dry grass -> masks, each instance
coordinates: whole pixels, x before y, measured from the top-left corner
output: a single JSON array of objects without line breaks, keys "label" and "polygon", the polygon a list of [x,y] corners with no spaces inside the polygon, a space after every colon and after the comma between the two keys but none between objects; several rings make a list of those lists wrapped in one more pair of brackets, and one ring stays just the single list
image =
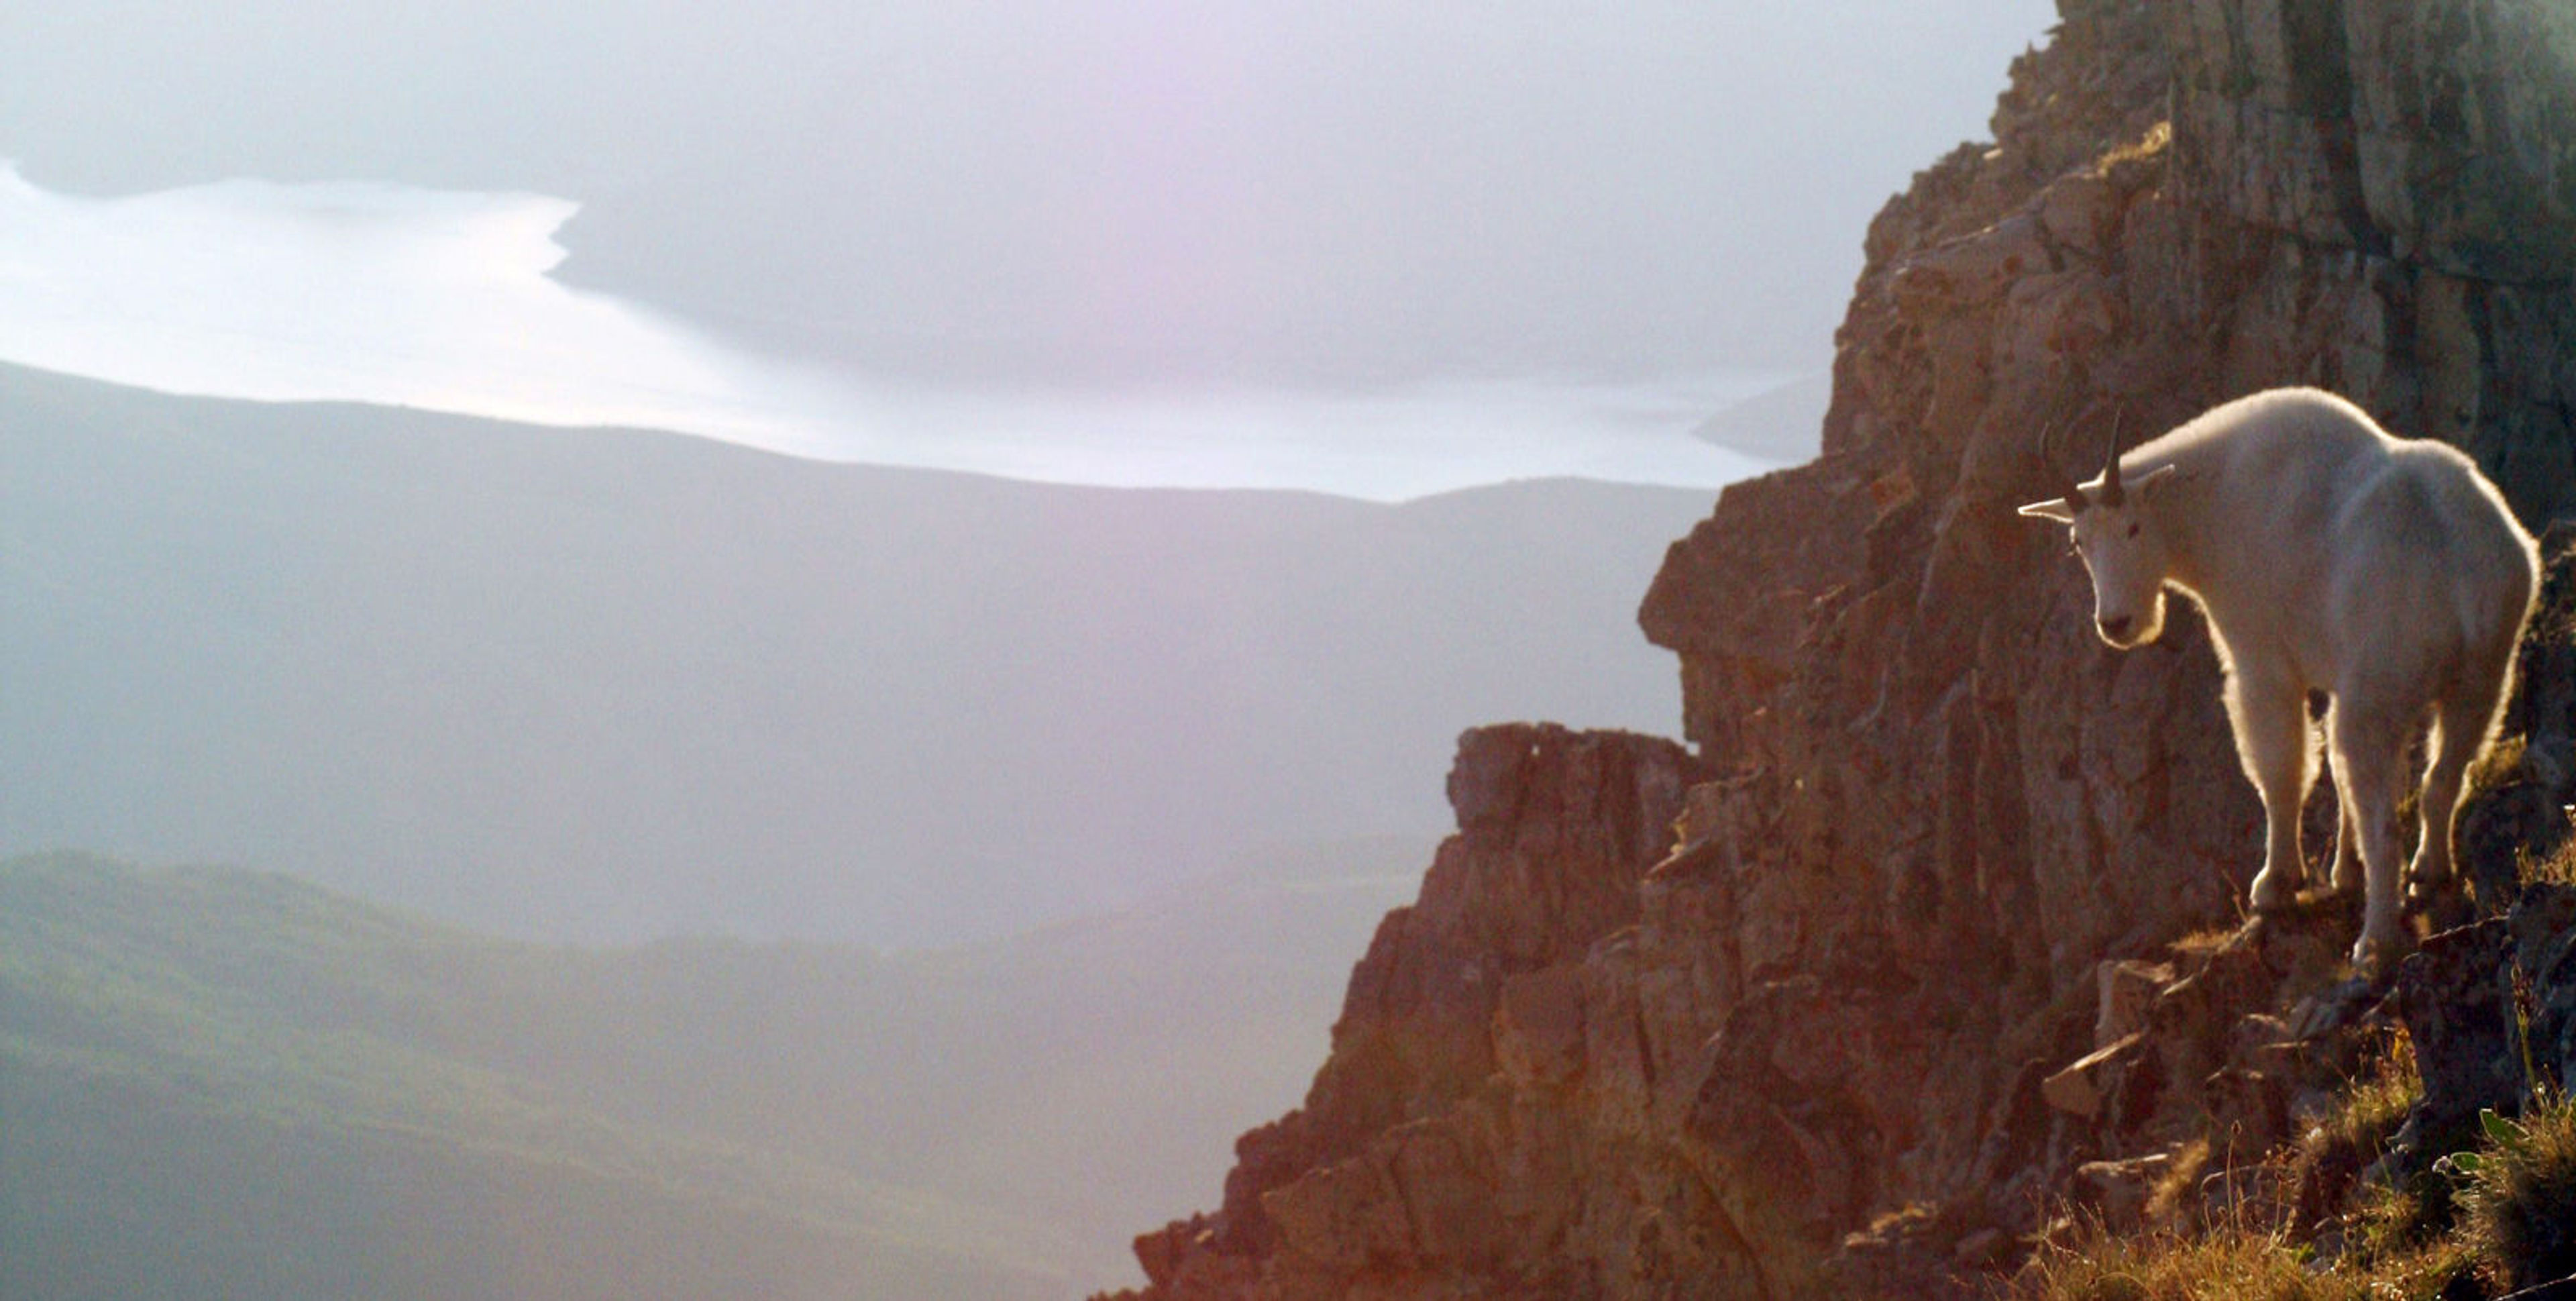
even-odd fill
[{"label": "dry grass", "polygon": [[2363,1174],[2388,1151],[2389,1142],[2403,1125],[2419,1091],[2411,1043],[2402,1030],[2393,1030],[2361,1071],[2339,1093],[2337,1107],[2300,1139],[2291,1162],[2295,1223],[2320,1231],[2332,1229],[2358,1261],[2394,1261],[2438,1249],[2457,1218],[2450,1184],[2438,1178],[2421,1177],[2393,1186],[2383,1182],[2364,1184]]},{"label": "dry grass", "polygon": [[2576,884],[2576,837],[2571,837],[2549,855],[2536,861],[2525,859],[2520,866],[2520,878],[2525,882],[2547,881],[2563,884]]},{"label": "dry grass", "polygon": [[2096,176],[2106,175],[2122,165],[2153,161],[2163,154],[2172,143],[2173,134],[2170,121],[2158,121],[2137,140],[2115,147],[2096,160],[2093,171]]},{"label": "dry grass", "polygon": [[2208,1168],[2211,1153],[2208,1139],[2194,1140],[2174,1152],[2170,1163],[2149,1192],[2145,1213],[2149,1225],[2178,1226],[2193,1210],[2200,1181]]},{"label": "dry grass", "polygon": [[2292,1164],[2292,1183],[2298,1188],[2298,1212],[2312,1222],[2344,1202],[2362,1171],[2384,1154],[2388,1139],[2400,1128],[2418,1092],[2417,1075],[2410,1042],[2401,1030],[2392,1033],[2361,1072],[2340,1092],[2335,1109],[2299,1140]]},{"label": "dry grass", "polygon": [[[2301,1231],[2286,1207],[2241,1204],[2224,1222],[2198,1229],[2172,1225],[2122,1237],[2089,1225],[2041,1246],[2006,1291],[2021,1301],[2421,1301],[2502,1293],[2576,1275],[2576,1105],[2536,1107],[2526,1120],[2494,1126],[2457,1171],[2422,1176],[2401,1187],[2351,1181],[2341,1215]],[[2403,1110],[2402,1053],[2392,1051],[2380,1070],[2355,1082],[2341,1109],[2302,1142],[2294,1169],[2346,1166],[2377,1147]]]},{"label": "dry grass", "polygon": [[[2448,1183],[2433,1176],[2402,1189],[2363,1180],[2362,1174],[2381,1154],[2416,1096],[2414,1066],[2408,1041],[2396,1033],[2342,1091],[2336,1108],[2294,1145],[2232,1171],[2214,1169],[2204,1145],[2183,1149],[2156,1200],[2166,1207],[2149,1231],[2120,1237],[2089,1225],[2041,1246],[2007,1289],[2010,1296],[2027,1301],[2359,1301],[2404,1301],[2457,1296],[2482,1248],[2453,1214]],[[2206,1222],[2177,1206],[2222,1178],[2252,1194],[2208,1208]],[[2571,1126],[2569,1152],[2576,1158],[2576,1126]]]},{"label": "dry grass", "polygon": [[2449,1276],[2430,1269],[2370,1273],[2318,1267],[2310,1248],[2281,1230],[2260,1231],[2230,1228],[2195,1235],[2163,1231],[2127,1238],[2092,1234],[2070,1246],[2043,1248],[2015,1281],[2010,1295],[2030,1301],[2353,1301],[2439,1297]]},{"label": "dry grass", "polygon": [[2092,1236],[2070,1247],[2043,1249],[2025,1272],[2015,1295],[2052,1301],[2196,1301],[2200,1298],[2259,1298],[2283,1301],[2364,1296],[2348,1288],[2320,1291],[2296,1248],[2280,1235],[2224,1233],[2194,1236],[2158,1233],[2136,1237]]},{"label": "dry grass", "polygon": [[2468,1247],[2446,1238],[2394,1253],[2375,1255],[2349,1254],[2339,1261],[2319,1261],[2312,1246],[2282,1229],[2225,1228],[2196,1234],[2161,1231],[2124,1238],[2091,1232],[2070,1245],[2043,1247],[2013,1282],[2008,1295],[2021,1301],[2428,1301],[2453,1296],[2472,1259]]},{"label": "dry grass", "polygon": [[2187,960],[2185,970],[2189,970],[2189,964],[2204,961],[2240,934],[2241,926],[2230,925],[2202,930],[2184,936],[2171,942],[2168,949],[2179,958]]}]

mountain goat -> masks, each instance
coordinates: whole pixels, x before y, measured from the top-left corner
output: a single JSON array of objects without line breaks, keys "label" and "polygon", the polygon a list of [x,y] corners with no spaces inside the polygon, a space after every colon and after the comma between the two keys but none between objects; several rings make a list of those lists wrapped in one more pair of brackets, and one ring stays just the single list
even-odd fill
[{"label": "mountain goat", "polygon": [[2314,777],[2316,742],[2305,707],[2312,689],[2330,696],[2325,735],[2342,814],[2331,880],[2339,892],[2367,883],[2364,922],[2352,959],[2369,971],[2401,953],[2397,814],[2410,744],[2431,717],[2431,759],[2421,785],[2421,837],[2406,878],[2418,897],[2451,876],[2453,825],[2464,772],[2490,742],[2537,585],[2536,545],[2469,458],[2438,442],[2395,439],[2344,398],[2312,389],[2278,389],[2226,403],[2110,461],[2101,477],[2019,511],[2066,523],[2095,586],[2097,633],[2114,648],[2134,648],[2160,635],[2167,587],[2193,597],[2205,612],[2226,681],[2224,695],[2242,765],[2261,795],[2269,828],[2265,860],[2249,891],[2256,912],[2289,905],[2302,882],[2301,807]]}]

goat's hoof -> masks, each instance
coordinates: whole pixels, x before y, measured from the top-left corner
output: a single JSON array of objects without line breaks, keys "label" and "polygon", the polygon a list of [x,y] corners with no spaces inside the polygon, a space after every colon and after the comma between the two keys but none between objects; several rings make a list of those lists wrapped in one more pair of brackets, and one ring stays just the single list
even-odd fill
[{"label": "goat's hoof", "polygon": [[2405,901],[2410,909],[2431,903],[2455,892],[2456,878],[2446,877],[2438,879],[2410,875],[2406,878]]},{"label": "goat's hoof", "polygon": [[2438,933],[2473,923],[2476,919],[2476,909],[2464,892],[2450,882],[2420,900],[2410,896],[2405,910],[2408,914],[2422,917],[2428,933]]},{"label": "goat's hoof", "polygon": [[2262,916],[2283,913],[2294,909],[2298,902],[2298,886],[2294,883],[2284,882],[2266,875],[2258,875],[2249,893],[2249,908],[2255,915]]},{"label": "goat's hoof", "polygon": [[2351,961],[2357,975],[2375,982],[2391,973],[2397,961],[2406,955],[2407,948],[2402,939],[2383,938],[2365,935],[2355,945],[2351,954]]}]

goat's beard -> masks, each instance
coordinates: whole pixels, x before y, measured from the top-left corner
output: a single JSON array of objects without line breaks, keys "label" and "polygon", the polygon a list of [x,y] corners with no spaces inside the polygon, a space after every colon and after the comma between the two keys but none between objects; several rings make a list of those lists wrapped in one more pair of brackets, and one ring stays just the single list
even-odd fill
[{"label": "goat's beard", "polygon": [[2117,649],[2127,650],[2151,643],[2161,636],[2165,619],[2165,592],[2160,588],[2151,594],[2132,618],[2131,626],[2118,638],[2112,638],[2097,622],[2096,631],[2106,643]]}]

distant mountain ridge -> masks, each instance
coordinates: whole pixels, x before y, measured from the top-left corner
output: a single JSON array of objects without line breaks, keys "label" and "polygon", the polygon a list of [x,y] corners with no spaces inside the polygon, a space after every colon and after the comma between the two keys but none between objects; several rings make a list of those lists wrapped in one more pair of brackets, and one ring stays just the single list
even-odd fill
[{"label": "distant mountain ridge", "polygon": [[1754,455],[1781,466],[1799,465],[1814,459],[1820,450],[1819,433],[1832,397],[1830,376],[1815,374],[1767,390],[1716,412],[1693,429],[1693,436]]},{"label": "distant mountain ridge", "polygon": [[[641,1119],[619,1089],[581,1090],[572,1062],[651,1059],[655,1013],[671,1031],[689,1028],[688,1003],[662,982],[642,982],[653,957],[546,953],[375,910],[272,874],[137,871],[70,855],[0,862],[0,1293],[13,1296],[220,1296],[713,1295],[777,1289],[808,1295],[859,1288],[928,1297],[956,1287],[998,1295],[1045,1295],[1052,1254],[1028,1225],[1010,1229],[936,1196]],[[866,990],[871,972],[836,971],[845,990]]]},{"label": "distant mountain ridge", "polygon": [[626,939],[691,930],[827,937],[922,949],[1095,911],[1274,843],[1442,828],[1436,781],[1459,730],[1500,714],[1662,730],[1672,721],[1670,664],[1626,629],[1665,542],[1707,506],[1705,493],[1567,482],[1513,485],[1386,507],[1301,493],[1086,490],[930,472],[802,462],[667,434],[532,429],[403,411],[176,399],[0,367],[0,737],[0,851],[80,846],[144,860],[250,862],[516,935]]},{"label": "distant mountain ridge", "polygon": [[1413,878],[1386,865],[1420,859],[1421,844],[1333,846],[1196,885],[1147,910],[967,950],[888,959],[846,946],[690,940],[603,951],[500,940],[358,901],[269,872],[138,868],[76,853],[0,860],[0,1297],[853,1296],[905,1299],[1063,1297],[1125,1272],[1113,1227],[1186,1197],[1189,1166],[1212,1178],[1223,1134],[1294,1094],[1335,982],[1305,958],[1354,946]]}]

